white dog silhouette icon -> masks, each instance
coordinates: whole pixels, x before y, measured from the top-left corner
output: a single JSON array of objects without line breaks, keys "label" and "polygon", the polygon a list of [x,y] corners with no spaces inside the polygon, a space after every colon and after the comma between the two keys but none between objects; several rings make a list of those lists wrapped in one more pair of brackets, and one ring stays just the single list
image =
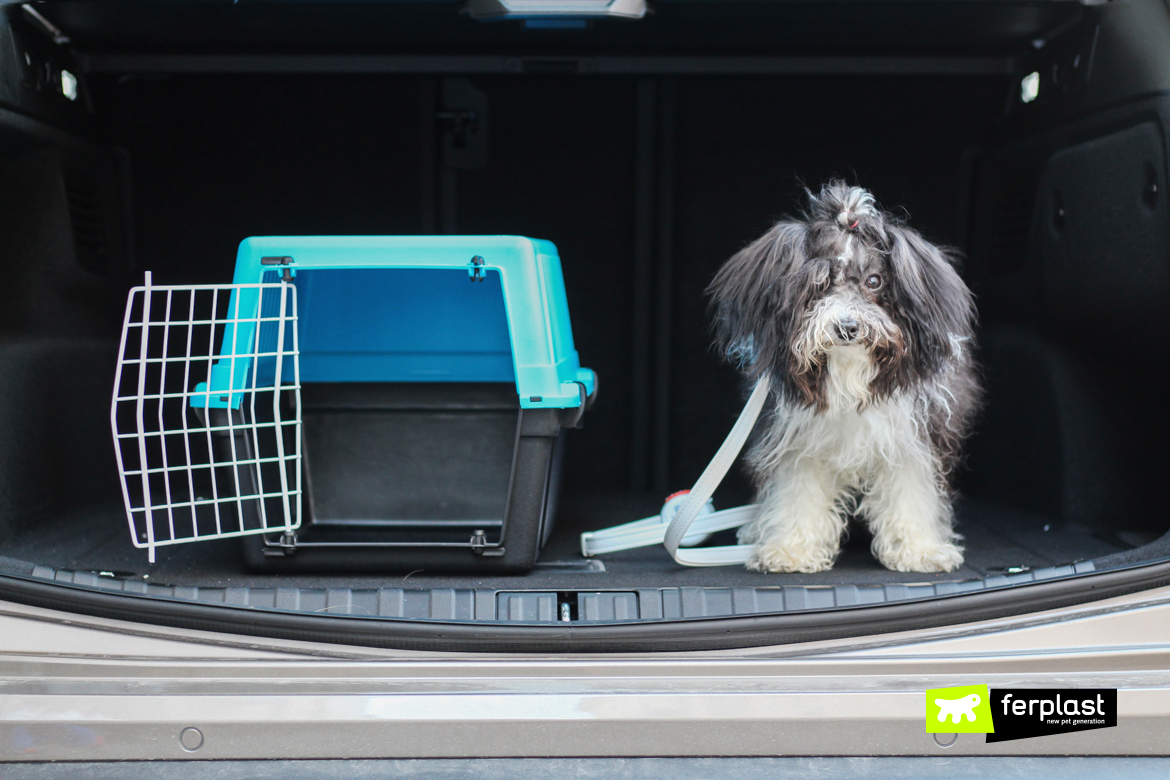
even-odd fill
[{"label": "white dog silhouette icon", "polygon": [[949,714],[954,724],[960,723],[963,716],[967,717],[969,721],[976,722],[976,715],[972,710],[981,703],[981,697],[977,694],[972,694],[958,699],[946,699],[936,698],[935,703],[939,708],[938,721],[944,722]]}]

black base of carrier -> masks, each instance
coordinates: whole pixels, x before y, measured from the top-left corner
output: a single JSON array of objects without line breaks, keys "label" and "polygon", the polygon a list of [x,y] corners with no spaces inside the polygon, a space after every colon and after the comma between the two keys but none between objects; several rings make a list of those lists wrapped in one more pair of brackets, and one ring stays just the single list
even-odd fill
[{"label": "black base of carrier", "polygon": [[518,572],[532,568],[554,525],[565,428],[578,426],[584,409],[521,409],[513,383],[325,383],[305,385],[302,391],[305,489],[302,526],[293,534],[278,533],[241,537],[246,567],[257,572],[314,572],[337,571]]}]

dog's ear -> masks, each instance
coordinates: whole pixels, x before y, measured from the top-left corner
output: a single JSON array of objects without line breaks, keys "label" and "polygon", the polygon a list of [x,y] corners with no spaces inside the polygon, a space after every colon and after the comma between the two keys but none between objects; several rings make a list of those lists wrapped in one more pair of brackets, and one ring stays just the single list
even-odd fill
[{"label": "dog's ear", "polygon": [[961,345],[972,338],[976,317],[976,312],[972,294],[959,276],[954,254],[930,243],[914,230],[904,225],[887,224],[885,228],[889,272],[892,277],[889,291],[893,306],[893,315],[908,338],[907,348],[915,369],[929,375],[940,369]]},{"label": "dog's ear", "polygon": [[789,333],[793,333],[807,309],[808,302],[829,282],[829,264],[809,263],[806,254],[808,228],[806,224],[793,221],[780,221],[761,237],[728,260],[716,275],[708,289],[714,314],[717,345],[724,355],[751,378],[755,379],[770,370],[775,381],[791,384]]}]

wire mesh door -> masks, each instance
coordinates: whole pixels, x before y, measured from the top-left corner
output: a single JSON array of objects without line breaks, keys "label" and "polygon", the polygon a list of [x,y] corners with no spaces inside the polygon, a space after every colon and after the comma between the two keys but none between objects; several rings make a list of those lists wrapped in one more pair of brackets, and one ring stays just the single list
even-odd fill
[{"label": "wire mesh door", "polygon": [[260,533],[292,533],[301,525],[301,427],[296,288],[288,282],[225,285],[153,286],[148,272],[145,285],[131,290],[126,309],[111,409],[111,426],[131,536],[135,547],[146,548],[152,563],[160,546]]}]

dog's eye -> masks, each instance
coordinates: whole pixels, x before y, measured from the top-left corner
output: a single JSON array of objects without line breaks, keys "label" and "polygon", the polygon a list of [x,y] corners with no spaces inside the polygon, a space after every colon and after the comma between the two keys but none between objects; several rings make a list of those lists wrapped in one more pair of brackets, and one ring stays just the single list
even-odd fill
[{"label": "dog's eye", "polygon": [[882,284],[882,279],[878,274],[873,274],[868,277],[865,282],[866,287],[872,290],[876,290],[880,288]]}]

